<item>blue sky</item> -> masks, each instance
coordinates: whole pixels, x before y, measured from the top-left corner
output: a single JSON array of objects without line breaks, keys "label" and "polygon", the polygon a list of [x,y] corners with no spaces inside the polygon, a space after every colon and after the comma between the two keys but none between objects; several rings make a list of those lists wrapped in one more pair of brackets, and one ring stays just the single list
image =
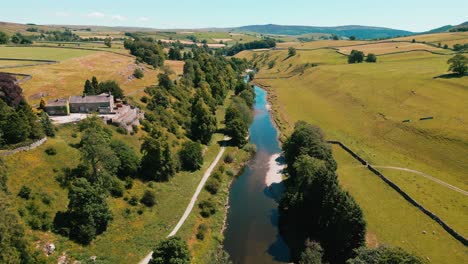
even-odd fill
[{"label": "blue sky", "polygon": [[136,26],[162,28],[184,28],[225,27],[258,24],[312,25],[317,26],[360,25],[381,26],[416,31],[423,31],[449,24],[458,24],[468,20],[468,1],[458,0],[451,1],[433,0],[313,0],[229,0],[168,0],[164,1],[156,0],[72,0],[8,0],[1,4],[0,13],[0,21],[45,24],[102,25],[113,26]]}]

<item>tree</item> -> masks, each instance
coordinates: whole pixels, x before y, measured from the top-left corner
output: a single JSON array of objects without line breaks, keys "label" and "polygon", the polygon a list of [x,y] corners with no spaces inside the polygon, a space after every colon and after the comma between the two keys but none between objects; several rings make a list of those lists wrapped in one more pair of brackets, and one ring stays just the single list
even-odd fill
[{"label": "tree", "polygon": [[371,53],[369,53],[366,58],[366,62],[370,63],[374,63],[377,62],[377,58],[375,54]]},{"label": "tree", "polygon": [[141,161],[141,173],[145,180],[163,181],[168,181],[175,173],[175,167],[169,146],[165,139],[160,136],[153,135],[150,137],[146,137],[141,147],[141,150],[143,154],[143,157]]},{"label": "tree", "polygon": [[145,190],[145,191],[141,199],[140,198],[140,202],[148,207],[153,207],[156,203],[156,196],[154,192],[155,191],[149,190]]},{"label": "tree", "polygon": [[188,142],[184,143],[179,153],[179,155],[181,163],[183,169],[190,171],[194,171],[200,169],[203,164],[203,158],[202,147],[200,143],[191,141],[186,141]]},{"label": "tree", "polygon": [[332,38],[334,40],[339,40],[339,37],[337,35],[333,35]]},{"label": "tree", "polygon": [[163,88],[168,89],[170,89],[174,87],[174,82],[171,80],[169,75],[165,73],[161,73],[159,74],[158,75],[158,85]]},{"label": "tree", "polygon": [[216,122],[216,117],[212,114],[202,98],[197,98],[199,99],[193,103],[191,114],[191,136],[194,141],[199,141],[203,144],[207,144],[211,141],[212,136],[216,130],[217,125]]},{"label": "tree", "polygon": [[392,264],[396,263],[407,264],[421,264],[426,263],[420,257],[413,255],[407,252],[400,248],[393,248],[382,246],[374,249],[362,247],[356,250],[355,251],[356,256],[346,261],[347,264]]},{"label": "tree", "polygon": [[190,253],[187,245],[185,241],[178,237],[170,237],[158,243],[152,255],[152,259],[150,260],[149,264],[190,264]]},{"label": "tree", "polygon": [[69,202],[68,207],[66,212],[58,212],[54,220],[55,229],[63,234],[68,236],[72,239],[82,244],[88,244],[98,235],[104,232],[112,218],[111,212],[107,204],[105,193],[96,185],[91,185],[85,178],[79,178],[73,182],[68,194]]},{"label": "tree", "polygon": [[182,58],[182,56],[179,48],[177,47],[172,47],[169,49],[168,56],[170,60],[181,60]]},{"label": "tree", "polygon": [[0,31],[0,44],[7,44],[9,40],[9,36],[4,32]]},{"label": "tree", "polygon": [[41,117],[40,122],[41,120],[42,127],[46,136],[51,137],[55,137],[55,129],[47,114],[48,113],[43,112],[42,114],[41,112]]},{"label": "tree", "polygon": [[45,102],[44,98],[41,98],[39,106],[39,109],[44,110],[46,105],[46,100]]},{"label": "tree", "polygon": [[357,39],[356,38],[355,36],[350,36],[349,39],[353,41]]},{"label": "tree", "polygon": [[412,39],[412,43],[415,43],[417,41],[414,39]]},{"label": "tree", "polygon": [[110,137],[98,124],[94,123],[92,126],[83,131],[83,135],[80,143],[81,147],[80,150],[82,163],[86,166],[91,169],[90,181],[104,187],[109,187],[110,183],[109,177],[115,174],[120,165],[120,161],[110,146]]},{"label": "tree", "polygon": [[112,46],[112,38],[108,37],[104,39],[104,44],[109,48],[113,47]]},{"label": "tree", "polygon": [[297,52],[295,48],[293,47],[289,47],[288,50],[288,57],[292,57],[296,55]]},{"label": "tree", "polygon": [[92,94],[96,94],[98,89],[99,83],[96,77],[94,76],[93,75],[91,82],[91,84],[93,88],[92,90],[95,92]]},{"label": "tree", "polygon": [[322,262],[323,254],[323,250],[319,243],[315,241],[306,240],[306,247],[304,251],[302,252],[300,257],[299,264],[321,264]]},{"label": "tree", "polygon": [[363,62],[364,58],[364,53],[361,51],[356,50],[352,50],[349,56],[348,57],[348,63],[352,64],[355,63],[359,63]]},{"label": "tree", "polygon": [[121,89],[119,84],[116,81],[112,80],[106,80],[108,81],[101,82],[99,83],[98,88],[96,91],[97,94],[105,93],[109,93],[113,95],[115,99],[116,98],[120,98],[120,99],[124,98],[124,94],[122,89]]},{"label": "tree", "polygon": [[111,140],[110,147],[113,151],[119,160],[119,165],[117,169],[117,175],[122,179],[128,176],[135,177],[139,169],[140,161],[138,157],[133,149],[123,142],[119,140]]},{"label": "tree", "polygon": [[138,79],[140,79],[144,77],[144,73],[143,70],[139,69],[141,68],[136,68],[134,71],[133,76]]},{"label": "tree", "polygon": [[242,147],[243,146],[247,143],[248,131],[248,126],[245,121],[244,121],[239,117],[235,117],[237,118],[232,119],[226,123],[225,133],[229,136],[231,137],[231,142],[236,146]]},{"label": "tree", "polygon": [[448,60],[447,63],[450,64],[449,70],[454,72],[460,76],[463,76],[468,70],[468,58],[465,56],[461,54],[458,54]]},{"label": "tree", "polygon": [[[85,83],[83,93],[83,95],[95,95],[96,93],[95,88],[92,83],[88,80],[86,80]],[[95,78],[94,76],[93,78]]]}]

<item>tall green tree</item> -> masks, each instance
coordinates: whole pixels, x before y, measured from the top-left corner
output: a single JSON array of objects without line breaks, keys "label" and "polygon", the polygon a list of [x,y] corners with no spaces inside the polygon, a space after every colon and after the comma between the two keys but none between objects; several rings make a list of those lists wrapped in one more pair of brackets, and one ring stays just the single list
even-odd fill
[{"label": "tall green tree", "polygon": [[361,51],[356,50],[352,50],[349,56],[348,57],[348,63],[352,64],[356,63],[360,63],[363,62],[364,58],[364,53]]},{"label": "tall green tree", "polygon": [[83,93],[83,95],[95,95],[96,93],[95,88],[89,80],[86,80],[85,83]]},{"label": "tall green tree", "polygon": [[202,147],[200,143],[191,141],[186,141],[183,145],[179,153],[182,168],[189,171],[194,171],[200,169],[203,164],[203,160]]},{"label": "tall green tree", "polygon": [[288,57],[292,57],[296,55],[297,53],[296,49],[293,47],[289,47],[288,50]]},{"label": "tall green tree", "polygon": [[302,252],[300,257],[299,264],[321,264],[322,262],[323,254],[323,250],[319,243],[315,241],[313,241],[307,240],[305,250]]},{"label": "tall green tree", "polygon": [[58,212],[54,220],[55,228],[62,231],[62,234],[67,235],[72,239],[81,244],[88,244],[98,235],[106,231],[108,225],[112,218],[111,212],[107,204],[105,193],[98,185],[92,185],[84,178],[79,178],[73,182],[68,194],[69,202],[68,207],[66,212]]},{"label": "tall green tree", "polygon": [[369,53],[366,57],[366,62],[373,63],[377,62],[377,56],[375,54],[371,53]]},{"label": "tall green tree", "polygon": [[146,137],[141,147],[143,155],[141,162],[141,174],[145,180],[162,181],[167,181],[174,175],[176,171],[175,166],[171,152],[168,144],[166,140],[160,136],[155,137],[153,134],[152,136]]},{"label": "tall green tree", "polygon": [[149,264],[190,264],[190,253],[187,245],[185,241],[178,237],[170,237],[158,243],[152,255],[152,259],[150,260]]},{"label": "tall green tree", "polygon": [[447,63],[450,64],[449,70],[454,72],[460,76],[463,76],[468,70],[468,58],[465,56],[461,54],[458,54],[448,60]]},{"label": "tall green tree", "polygon": [[113,98],[118,98],[122,99],[124,98],[124,94],[123,91],[120,86],[116,81],[112,80],[108,80],[106,81],[100,82],[96,91],[97,94],[105,93],[109,93],[113,95],[115,97]]},{"label": "tall green tree", "polygon": [[9,40],[9,36],[4,32],[0,31],[0,44],[7,44]]},{"label": "tall green tree", "polygon": [[112,38],[108,37],[104,39],[104,44],[109,48],[113,47],[112,46]]},{"label": "tall green tree", "polygon": [[140,161],[134,150],[129,146],[123,142],[119,140],[111,140],[110,146],[120,162],[120,164],[117,169],[117,175],[122,179],[129,176],[135,177],[139,169]]},{"label": "tall green tree", "polygon": [[194,141],[199,141],[204,144],[208,144],[211,140],[212,136],[216,131],[217,127],[216,117],[212,114],[210,110],[201,97],[192,105],[191,118],[191,136]]}]

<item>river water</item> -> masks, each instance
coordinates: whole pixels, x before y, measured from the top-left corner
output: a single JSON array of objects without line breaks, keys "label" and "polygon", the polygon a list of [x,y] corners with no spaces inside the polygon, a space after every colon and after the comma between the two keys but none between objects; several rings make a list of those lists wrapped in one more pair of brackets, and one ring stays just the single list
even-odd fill
[{"label": "river water", "polygon": [[266,185],[265,178],[269,169],[269,162],[272,156],[279,153],[281,149],[277,139],[278,133],[273,123],[268,108],[266,91],[255,86],[256,97],[254,110],[255,114],[250,129],[250,143],[256,144],[257,152],[243,172],[232,184],[229,196],[229,208],[227,218],[227,227],[224,234],[225,235],[224,246],[235,264],[250,263],[254,264],[267,263],[284,263],[289,261],[289,249],[279,234],[278,225],[278,210],[275,198],[278,198],[278,189],[281,190],[282,184],[275,184],[275,191]]}]

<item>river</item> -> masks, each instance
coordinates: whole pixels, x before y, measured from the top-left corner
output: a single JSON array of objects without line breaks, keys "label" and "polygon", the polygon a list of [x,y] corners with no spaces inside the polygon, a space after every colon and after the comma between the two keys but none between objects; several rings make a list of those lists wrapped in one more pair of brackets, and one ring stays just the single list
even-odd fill
[{"label": "river", "polygon": [[255,144],[258,151],[243,172],[233,183],[230,189],[229,200],[229,207],[227,217],[227,227],[224,234],[225,235],[224,246],[235,264],[286,263],[289,259],[289,249],[279,234],[278,225],[278,205],[275,199],[281,194],[282,183],[274,183],[270,188],[266,184],[266,177],[270,167],[270,159],[282,151],[277,138],[279,134],[274,125],[269,112],[266,92],[262,89],[255,86],[255,96],[254,119],[250,128],[250,143]]}]

